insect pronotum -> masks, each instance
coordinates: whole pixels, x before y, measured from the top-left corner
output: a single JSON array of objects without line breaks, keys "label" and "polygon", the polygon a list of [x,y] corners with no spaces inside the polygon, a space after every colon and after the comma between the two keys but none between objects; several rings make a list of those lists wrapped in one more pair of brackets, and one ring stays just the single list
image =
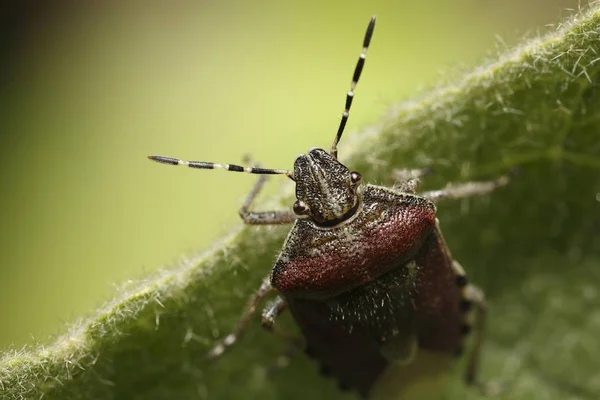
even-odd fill
[{"label": "insect pronotum", "polygon": [[[252,297],[233,331],[218,343],[209,353],[210,358],[219,356],[240,339],[261,300],[275,292],[274,299],[262,313],[262,326],[272,332],[277,318],[285,309],[292,313],[303,334],[302,342],[306,352],[320,363],[323,371],[337,379],[340,387],[353,389],[363,396],[368,396],[377,380],[392,362],[410,362],[419,348],[451,355],[462,353],[465,336],[474,330],[475,338],[468,359],[465,377],[468,383],[476,383],[477,364],[481,347],[485,309],[483,292],[469,283],[462,267],[454,260],[444,240],[437,220],[435,203],[447,199],[457,199],[486,194],[508,182],[506,175],[488,182],[469,182],[418,194],[419,178],[425,170],[395,170],[397,184],[390,188],[363,183],[361,175],[337,161],[337,147],[347,122],[356,86],[364,66],[376,19],[372,16],[366,31],[361,52],[353,74],[340,124],[329,152],[316,147],[296,157],[293,170],[260,168],[200,161],[188,161],[157,155],[148,158],[161,163],[204,169],[220,169],[261,175],[238,213],[246,224],[293,224],[272,270]],[[296,200],[291,210],[260,212],[250,211],[254,200],[270,174],[284,174],[296,183]],[[474,326],[469,322],[474,312]]]}]

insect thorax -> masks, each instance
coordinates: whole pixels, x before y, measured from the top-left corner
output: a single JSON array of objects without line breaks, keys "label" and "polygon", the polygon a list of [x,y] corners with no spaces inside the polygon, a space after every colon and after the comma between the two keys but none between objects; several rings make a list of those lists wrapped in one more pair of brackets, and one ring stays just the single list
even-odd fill
[{"label": "insect thorax", "polygon": [[330,228],[319,227],[310,220],[298,220],[290,232],[272,272],[271,283],[280,293],[287,297],[296,297],[325,301],[358,288],[364,288],[389,273],[409,263],[419,251],[424,242],[435,226],[435,206],[425,199],[410,194],[400,193],[379,186],[365,185],[362,195],[362,206],[353,219],[344,224]]}]

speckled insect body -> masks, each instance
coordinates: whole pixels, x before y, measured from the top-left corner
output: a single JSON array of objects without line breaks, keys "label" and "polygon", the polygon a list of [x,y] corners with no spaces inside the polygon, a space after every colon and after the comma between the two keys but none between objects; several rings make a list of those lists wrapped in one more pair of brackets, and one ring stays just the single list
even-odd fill
[{"label": "speckled insect body", "polygon": [[[363,183],[360,173],[350,170],[337,160],[337,147],[348,118],[356,84],[359,80],[375,24],[374,16],[368,26],[363,43],[363,50],[356,66],[342,119],[331,151],[315,148],[297,158],[292,171],[183,160],[162,156],[149,156],[153,161],[204,169],[219,168],[262,175],[241,208],[240,215],[247,224],[293,224],[272,271],[251,299],[238,324],[233,331],[211,350],[209,357],[218,357],[240,338],[261,301],[276,290],[277,296],[263,312],[262,320],[264,329],[273,331],[277,316],[288,308],[301,329],[305,351],[319,363],[322,371],[338,380],[340,387],[354,390],[364,397],[368,397],[378,379],[393,362],[410,362],[420,348],[455,355],[462,353],[465,336],[474,328],[476,335],[466,371],[466,382],[475,383],[475,374],[482,336],[484,301],[482,293],[468,282],[464,271],[452,257],[442,235],[436,216],[436,202],[448,198],[456,199],[485,194],[508,182],[505,176],[489,182],[469,182],[435,191],[416,194],[422,170],[394,170],[397,185],[390,188]],[[249,209],[269,174],[285,174],[296,183],[296,201],[291,211],[254,212]],[[475,325],[467,316],[476,311]]]}]

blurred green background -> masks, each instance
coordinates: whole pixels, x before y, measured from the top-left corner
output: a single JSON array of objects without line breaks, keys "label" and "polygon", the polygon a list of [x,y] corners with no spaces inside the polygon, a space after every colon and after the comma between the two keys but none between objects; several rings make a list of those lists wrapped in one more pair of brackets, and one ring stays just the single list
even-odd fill
[{"label": "blurred green background", "polygon": [[238,223],[237,210],[255,178],[243,174],[177,169],[150,163],[145,156],[157,153],[198,160],[239,163],[247,153],[267,167],[290,168],[296,155],[314,146],[328,148],[335,133],[366,24],[373,13],[379,18],[364,74],[358,88],[347,133],[376,122],[389,106],[436,82],[449,78],[516,43],[520,37],[545,32],[578,7],[580,0],[560,0],[336,1],[312,1],[301,2],[234,1],[160,2],[57,2],[37,8],[18,6],[3,14],[0,128],[0,205],[0,349],[48,339],[49,335],[62,332],[64,324],[85,315],[118,290],[118,286],[199,251]]}]

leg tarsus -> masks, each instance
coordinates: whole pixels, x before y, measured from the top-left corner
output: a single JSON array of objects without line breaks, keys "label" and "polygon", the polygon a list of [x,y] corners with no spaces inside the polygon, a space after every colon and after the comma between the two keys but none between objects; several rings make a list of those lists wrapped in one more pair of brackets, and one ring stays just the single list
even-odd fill
[{"label": "leg tarsus", "polygon": [[261,175],[247,197],[239,211],[239,215],[246,224],[257,225],[267,225],[293,223],[297,216],[291,211],[277,211],[255,212],[249,211],[250,206],[257,197],[264,185],[269,175]]}]

